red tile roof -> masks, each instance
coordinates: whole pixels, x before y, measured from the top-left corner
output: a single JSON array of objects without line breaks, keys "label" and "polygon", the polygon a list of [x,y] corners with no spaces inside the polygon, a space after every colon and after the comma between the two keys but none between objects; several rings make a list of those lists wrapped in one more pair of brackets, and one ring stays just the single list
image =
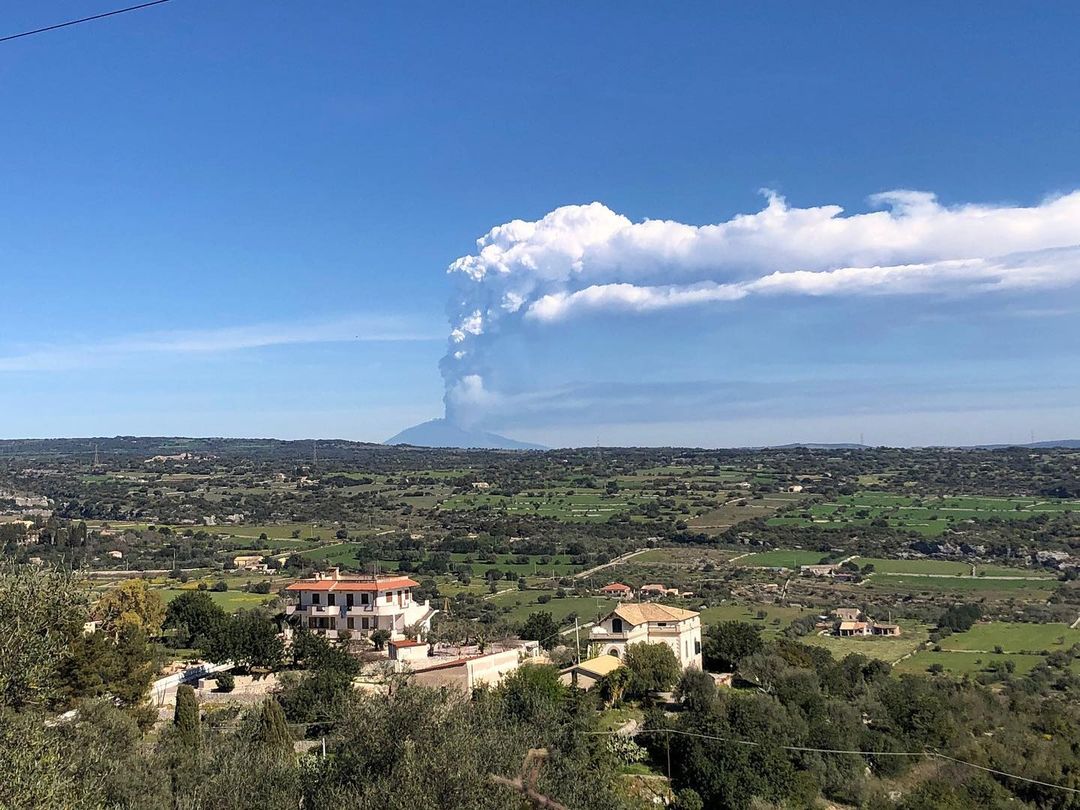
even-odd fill
[{"label": "red tile roof", "polygon": [[343,578],[339,579],[329,578],[300,580],[289,585],[285,590],[292,591],[326,592],[363,591],[380,591],[418,587],[418,583],[408,577],[399,576],[395,577],[382,577],[375,579]]},{"label": "red tile roof", "polygon": [[612,583],[600,589],[601,591],[624,592],[632,590],[629,586],[621,583]]}]

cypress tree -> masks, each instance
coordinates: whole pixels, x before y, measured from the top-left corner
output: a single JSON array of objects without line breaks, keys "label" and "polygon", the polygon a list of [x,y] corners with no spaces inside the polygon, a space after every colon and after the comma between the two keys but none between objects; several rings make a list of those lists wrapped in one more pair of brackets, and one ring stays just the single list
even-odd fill
[{"label": "cypress tree", "polygon": [[272,747],[292,751],[293,741],[283,709],[276,699],[271,697],[264,701],[258,720],[254,736],[256,740]]},{"label": "cypress tree", "polygon": [[194,748],[198,748],[201,738],[201,734],[199,708],[194,689],[190,685],[182,684],[177,688],[176,703],[174,714],[174,724],[179,737],[185,745]]}]

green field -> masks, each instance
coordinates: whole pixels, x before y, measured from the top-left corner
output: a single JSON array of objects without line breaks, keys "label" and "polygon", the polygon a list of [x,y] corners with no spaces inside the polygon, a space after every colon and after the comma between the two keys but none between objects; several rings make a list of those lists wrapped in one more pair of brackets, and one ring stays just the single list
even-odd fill
[{"label": "green field", "polygon": [[988,564],[978,564],[976,567],[977,575],[990,576],[1011,576],[1042,577],[1050,579],[1056,579],[1057,575],[1055,572],[1049,570],[1036,568],[1017,568],[1000,565]]},{"label": "green field", "polygon": [[858,556],[851,561],[860,567],[869,564],[874,566],[875,572],[886,573],[941,574],[959,576],[970,576],[972,567],[966,563],[948,561],[923,559],[889,559]]},{"label": "green field", "polygon": [[[531,590],[527,591],[513,591],[492,597],[490,601],[497,606],[511,608],[505,617],[512,622],[524,622],[532,612],[550,612],[557,623],[562,621],[569,615],[576,612],[582,624],[593,621],[598,617],[606,614],[618,604],[615,600],[601,598],[569,596],[561,599],[554,597],[554,591]],[[541,604],[536,600],[541,594],[553,597],[547,603]]]},{"label": "green field", "polygon": [[[806,609],[798,609],[776,605],[733,603],[708,607],[701,611],[701,623],[706,626],[724,621],[737,621],[744,622],[757,626],[767,633],[775,633],[783,629],[795,619],[807,615],[817,615],[817,611]],[[759,618],[758,613],[765,613],[764,618]]]},{"label": "green field", "polygon": [[925,626],[903,623],[902,628],[902,635],[898,637],[878,637],[874,636],[856,637],[845,637],[809,635],[800,640],[805,643],[826,648],[838,659],[850,654],[861,654],[867,657],[880,659],[891,663],[910,653],[926,640],[929,632]]},{"label": "green field", "polygon": [[[211,599],[226,611],[231,612],[240,609],[246,609],[261,606],[266,600],[274,598],[274,594],[257,594],[249,593],[239,590],[231,590],[223,592],[207,591]],[[166,603],[185,593],[191,592],[196,589],[188,588],[161,588],[156,591]]]},{"label": "green field", "polygon": [[784,567],[796,570],[802,565],[818,564],[828,557],[828,553],[817,551],[777,549],[763,552],[753,553],[733,561],[734,565],[754,567]]},{"label": "green field", "polygon": [[981,593],[1000,592],[1015,595],[1026,592],[1043,596],[1057,587],[1059,583],[1052,579],[1015,580],[993,579],[974,577],[936,577],[904,575],[882,575],[874,574],[869,578],[865,587],[874,590],[883,590],[905,592],[977,592]]},{"label": "green field", "polygon": [[1013,661],[1016,674],[1025,674],[1043,661],[1043,657],[1038,655],[1009,654],[1003,655],[968,652],[938,652],[923,650],[895,664],[895,671],[901,673],[910,673],[925,674],[930,666],[938,663],[947,671],[956,675],[973,674],[986,670],[993,664]]},{"label": "green field", "polygon": [[804,510],[795,510],[767,521],[773,525],[805,526],[816,525],[866,525],[874,521],[883,521],[890,527],[915,531],[928,536],[938,536],[950,528],[960,528],[978,520],[1026,520],[1041,514],[1051,514],[1080,510],[1080,501],[1049,500],[1030,497],[1020,498],[911,496],[874,492],[861,492],[851,496],[839,496],[832,502],[814,504]]},{"label": "green field", "polygon": [[1073,630],[1064,624],[1042,624],[1003,622],[978,623],[966,632],[953,634],[941,640],[940,645],[944,651],[992,651],[998,645],[1007,653],[1054,651],[1066,649],[1080,642],[1080,630]]}]

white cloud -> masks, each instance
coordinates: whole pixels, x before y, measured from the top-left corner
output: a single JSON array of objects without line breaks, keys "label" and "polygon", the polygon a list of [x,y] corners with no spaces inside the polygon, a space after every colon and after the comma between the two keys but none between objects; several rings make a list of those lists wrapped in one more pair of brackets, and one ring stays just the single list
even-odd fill
[{"label": "white cloud", "polygon": [[137,355],[218,353],[287,345],[358,341],[401,341],[434,340],[440,339],[427,328],[421,329],[400,318],[384,316],[357,316],[349,318],[320,322],[301,322],[237,326],[200,330],[182,330],[135,334],[93,342],[73,342],[28,348],[20,352],[0,356],[0,372],[41,371],[63,370],[114,361]]},{"label": "white cloud", "polygon": [[[560,207],[535,222],[516,220],[494,228],[477,242],[477,251],[450,264],[449,271],[460,287],[451,308],[451,348],[441,364],[448,391],[455,389],[464,377],[475,376],[483,383],[490,344],[515,330],[522,319],[548,324],[564,318],[613,311],[637,313],[734,301],[754,296],[956,295],[1058,288],[1080,284],[1080,191],[1051,198],[1033,206],[991,205],[942,206],[932,193],[898,189],[870,197],[872,211],[848,215],[836,204],[797,209],[770,191],[764,209],[707,226],[660,220],[634,222],[599,203]],[[455,405],[447,398],[448,417]]]},{"label": "white cloud", "polygon": [[644,312],[724,301],[735,301],[751,295],[800,295],[804,296],[929,294],[934,293],[968,293],[1072,286],[1080,283],[1080,247],[1047,250],[987,259],[961,259],[888,266],[846,267],[823,271],[778,271],[749,282],[728,283],[702,282],[686,285],[639,286],[623,283],[590,286],[572,293],[562,292],[544,295],[529,306],[525,317],[542,321],[552,321],[597,310]]}]

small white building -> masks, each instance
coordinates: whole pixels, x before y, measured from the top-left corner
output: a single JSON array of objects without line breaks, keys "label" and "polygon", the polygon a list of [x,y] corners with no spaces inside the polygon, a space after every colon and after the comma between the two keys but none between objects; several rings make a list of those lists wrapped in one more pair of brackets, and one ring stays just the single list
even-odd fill
[{"label": "small white building", "polygon": [[321,575],[292,583],[286,589],[292,599],[286,610],[287,615],[297,616],[302,627],[331,638],[337,638],[342,631],[349,631],[353,637],[369,635],[380,628],[389,631],[393,640],[406,638],[405,628],[415,625],[419,627],[422,635],[430,631],[432,618],[437,611],[427,601],[420,603],[413,600],[412,591],[419,584],[406,576],[342,577],[336,568],[331,576]]},{"label": "small white building", "polygon": [[624,657],[628,645],[638,643],[664,643],[670,646],[684,669],[702,666],[700,616],[697,612],[654,603],[629,603],[620,605],[591,628],[590,641],[598,645],[601,653],[614,656],[620,659]]}]

